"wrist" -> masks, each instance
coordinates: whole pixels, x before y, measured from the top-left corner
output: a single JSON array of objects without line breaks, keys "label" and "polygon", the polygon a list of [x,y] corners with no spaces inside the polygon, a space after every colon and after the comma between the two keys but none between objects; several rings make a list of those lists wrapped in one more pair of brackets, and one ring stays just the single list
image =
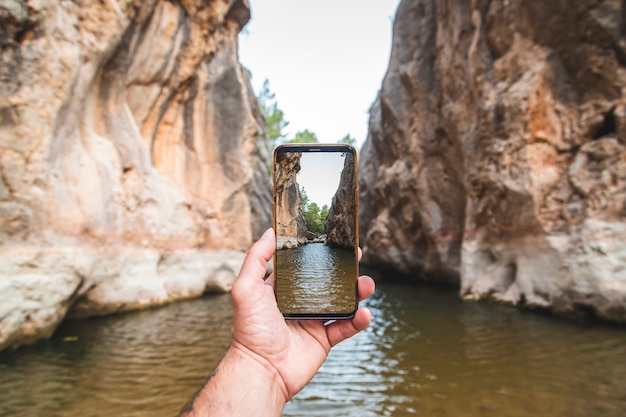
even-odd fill
[{"label": "wrist", "polygon": [[250,379],[259,385],[262,385],[268,396],[273,399],[280,405],[281,409],[290,398],[288,389],[282,377],[274,365],[272,365],[269,361],[238,342],[233,341],[226,354],[224,359],[237,365],[242,373],[245,379]]},{"label": "wrist", "polygon": [[213,375],[206,384],[186,408],[180,416],[238,416],[259,415],[280,417],[288,397],[286,393],[285,386],[276,369],[266,361],[243,346],[233,342],[224,357],[218,365]]}]

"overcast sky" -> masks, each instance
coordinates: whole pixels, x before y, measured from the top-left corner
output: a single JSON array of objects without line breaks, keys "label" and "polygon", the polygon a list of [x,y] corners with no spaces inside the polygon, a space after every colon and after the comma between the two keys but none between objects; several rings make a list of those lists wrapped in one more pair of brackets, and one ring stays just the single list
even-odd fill
[{"label": "overcast sky", "polygon": [[315,202],[321,209],[325,204],[330,208],[333,197],[338,188],[344,164],[345,154],[338,152],[304,152],[300,160],[300,164],[301,168],[297,175],[297,181],[300,186],[304,187],[310,203]]},{"label": "overcast sky", "polygon": [[387,68],[391,46],[392,24],[398,0],[250,0],[252,18],[239,37],[239,55],[241,63],[252,72],[252,82],[255,92],[259,92],[265,79],[269,79],[271,91],[275,93],[275,99],[290,123],[285,132],[291,137],[298,131],[308,129],[315,133],[321,142],[335,143],[348,133],[357,139],[358,147],[367,137],[368,111],[376,96]]}]

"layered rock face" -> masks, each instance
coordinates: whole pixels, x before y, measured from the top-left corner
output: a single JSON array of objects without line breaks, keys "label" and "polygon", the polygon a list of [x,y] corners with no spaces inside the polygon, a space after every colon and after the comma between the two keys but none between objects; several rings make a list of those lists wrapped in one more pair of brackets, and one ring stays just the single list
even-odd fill
[{"label": "layered rock face", "polygon": [[575,2],[505,1],[451,3],[442,1],[402,0],[394,25],[393,52],[381,92],[371,111],[369,138],[361,151],[361,234],[365,262],[434,281],[459,284],[463,298],[487,298],[568,314],[582,312],[626,323],[626,128],[626,34],[623,3],[587,0]]},{"label": "layered rock face", "polygon": [[354,249],[356,238],[356,227],[355,182],[354,155],[351,153],[346,153],[344,164],[341,174],[338,188],[333,197],[326,221],[324,225],[326,236],[326,244],[341,247],[349,249]]},{"label": "layered rock face", "polygon": [[278,249],[294,248],[307,242],[307,228],[303,215],[301,205],[300,187],[297,181],[297,174],[300,170],[300,160],[303,153],[297,152],[284,152],[278,154],[276,158],[275,189],[276,207],[276,223],[277,245]]},{"label": "layered rock face", "polygon": [[[246,0],[200,1],[133,0],[72,2],[28,2],[9,0],[0,9],[0,162],[0,348],[30,342],[50,334],[70,308],[73,316],[82,317],[163,303],[173,299],[198,295],[210,289],[229,289],[245,250],[260,231],[271,225],[270,182],[254,144],[263,120],[249,85],[248,74],[238,65],[236,36],[250,16]],[[231,250],[217,255],[207,250]]]}]

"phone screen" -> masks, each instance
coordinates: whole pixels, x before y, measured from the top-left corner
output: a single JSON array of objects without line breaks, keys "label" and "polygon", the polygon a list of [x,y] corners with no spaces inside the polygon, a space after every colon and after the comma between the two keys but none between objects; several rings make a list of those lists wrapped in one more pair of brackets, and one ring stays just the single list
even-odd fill
[{"label": "phone screen", "polygon": [[294,145],[280,145],[274,152],[274,221],[277,245],[274,260],[275,288],[278,307],[286,318],[348,318],[353,316],[357,308],[358,244],[357,210],[358,204],[356,154],[354,148],[348,145]]}]

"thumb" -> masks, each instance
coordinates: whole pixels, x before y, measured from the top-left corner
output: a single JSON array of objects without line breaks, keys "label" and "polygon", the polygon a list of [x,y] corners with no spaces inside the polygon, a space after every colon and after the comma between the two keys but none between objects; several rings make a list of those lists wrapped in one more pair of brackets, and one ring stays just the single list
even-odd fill
[{"label": "thumb", "polygon": [[233,300],[239,298],[239,295],[244,295],[250,291],[255,285],[262,284],[267,268],[267,263],[273,256],[275,249],[275,234],[272,228],[268,228],[261,237],[249,250],[243,263],[239,273],[233,285],[232,292]]}]

